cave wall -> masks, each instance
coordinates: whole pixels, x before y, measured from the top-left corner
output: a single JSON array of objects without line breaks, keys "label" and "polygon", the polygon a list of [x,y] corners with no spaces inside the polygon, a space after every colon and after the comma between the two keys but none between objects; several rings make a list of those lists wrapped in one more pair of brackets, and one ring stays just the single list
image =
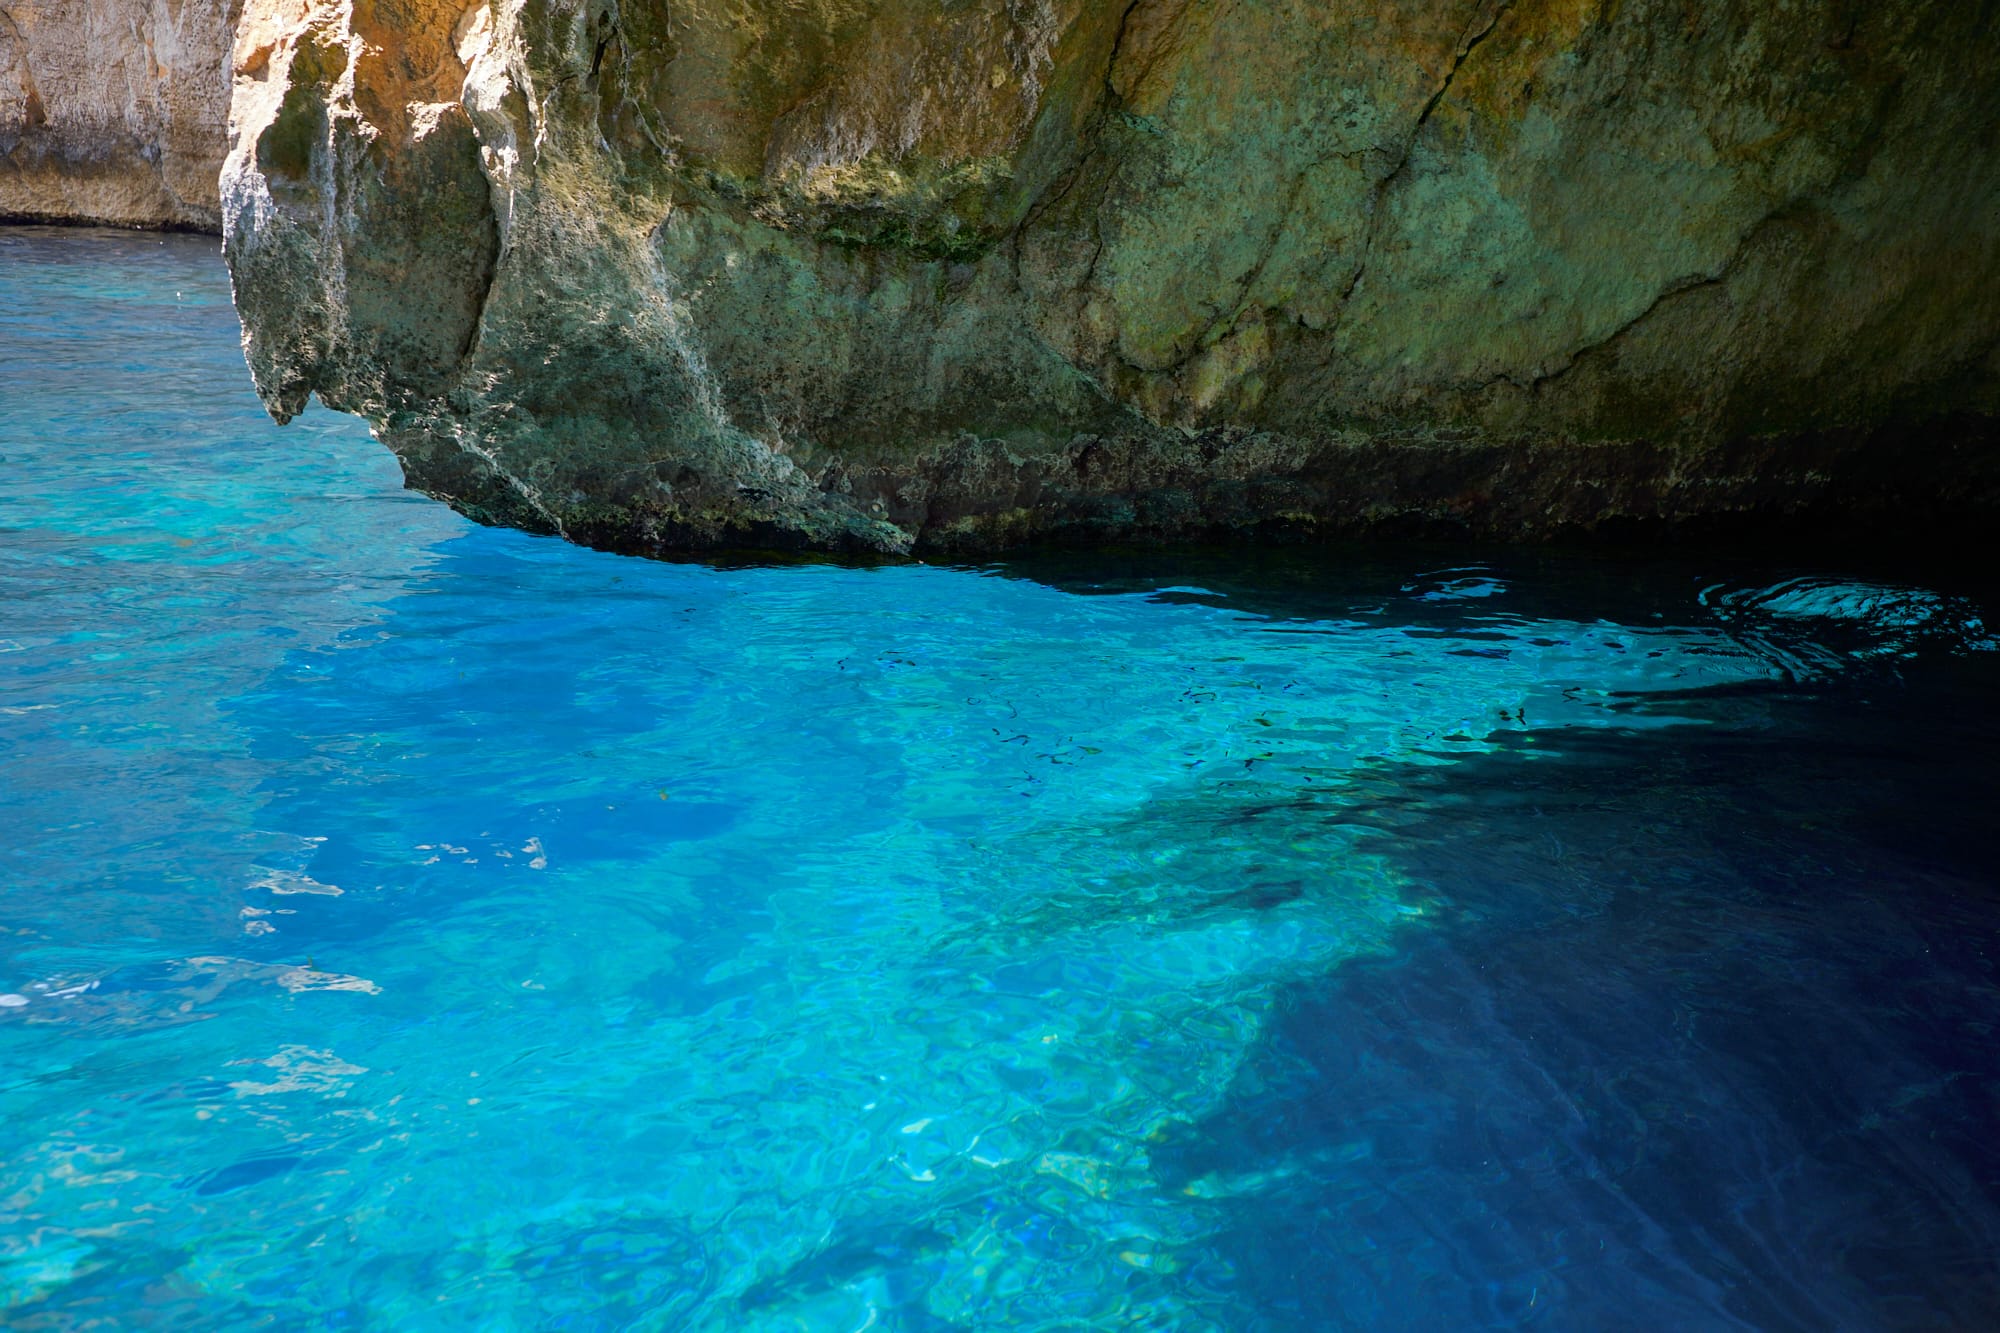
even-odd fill
[{"label": "cave wall", "polygon": [[742,545],[976,551],[1044,537],[1164,538],[1419,524],[1508,536],[1869,502],[1885,489],[1970,510],[1993,500],[1989,426],[2000,400],[2000,56],[2000,4],[1925,0],[1513,0],[999,0],[943,5],[911,0],[249,0],[237,46],[226,243],[259,391],[282,418],[312,395],[370,418],[417,485],[476,515],[642,552]]},{"label": "cave wall", "polygon": [[230,90],[228,59],[242,0],[0,0],[0,219],[221,230],[217,181],[224,153]]}]

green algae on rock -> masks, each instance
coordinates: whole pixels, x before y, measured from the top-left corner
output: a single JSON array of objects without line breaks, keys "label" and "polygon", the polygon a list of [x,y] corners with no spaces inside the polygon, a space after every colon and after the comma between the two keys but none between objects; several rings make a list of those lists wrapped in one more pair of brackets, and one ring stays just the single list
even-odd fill
[{"label": "green algae on rock", "polygon": [[231,153],[223,174],[227,249],[258,389],[281,420],[311,396],[368,417],[417,486],[478,517],[646,554],[731,546],[972,553],[1041,538],[1158,539],[1412,524],[1518,537],[1603,525],[1914,503],[1993,508],[2000,486],[1989,443],[2000,402],[2000,107],[1983,74],[2000,58],[2000,4],[1930,0],[1692,3],[1682,0],[1402,0],[1362,4],[1199,0],[684,0],[249,0],[237,45]]}]

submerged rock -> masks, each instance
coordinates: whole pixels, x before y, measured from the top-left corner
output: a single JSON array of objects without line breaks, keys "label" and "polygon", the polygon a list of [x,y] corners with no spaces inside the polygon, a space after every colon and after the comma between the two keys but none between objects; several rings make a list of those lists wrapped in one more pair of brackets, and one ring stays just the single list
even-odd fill
[{"label": "submerged rock", "polygon": [[0,220],[60,221],[220,230],[217,175],[224,155],[230,92],[228,55],[242,0],[0,0]]},{"label": "submerged rock", "polygon": [[259,392],[281,420],[319,396],[369,418],[417,486],[477,517],[646,553],[730,546],[975,552],[1042,537],[1174,539],[1244,532],[1423,525],[1518,537],[1611,523],[1921,506],[1990,511],[2000,495],[1990,430],[2000,405],[2000,106],[1986,74],[2000,58],[2000,4],[1937,0],[1685,4],[1684,0],[1412,0],[1225,4],[1191,0],[736,0],[392,0],[249,0],[236,47],[231,151],[223,176],[226,247]]}]

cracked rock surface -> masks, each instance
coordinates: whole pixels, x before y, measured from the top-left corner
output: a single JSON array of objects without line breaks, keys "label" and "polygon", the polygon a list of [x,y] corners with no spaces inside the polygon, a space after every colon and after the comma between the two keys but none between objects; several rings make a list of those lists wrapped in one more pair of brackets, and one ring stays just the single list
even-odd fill
[{"label": "cracked rock surface", "polygon": [[225,241],[258,389],[281,420],[313,395],[369,418],[415,485],[478,517],[642,553],[737,547],[974,554],[1036,539],[1145,540],[1404,526],[1516,538],[1620,524],[1915,512],[1974,517],[2000,509],[2000,96],[2000,2],[1971,0],[965,0],[247,0],[235,47]]},{"label": "cracked rock surface", "polygon": [[227,59],[242,0],[0,0],[0,219],[220,230],[217,177],[224,153],[231,86]]}]

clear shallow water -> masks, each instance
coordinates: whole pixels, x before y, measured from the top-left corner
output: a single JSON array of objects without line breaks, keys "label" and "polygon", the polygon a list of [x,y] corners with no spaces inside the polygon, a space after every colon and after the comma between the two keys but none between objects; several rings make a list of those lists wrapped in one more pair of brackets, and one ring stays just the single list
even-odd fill
[{"label": "clear shallow water", "polygon": [[1995,683],[1989,596],[1837,571],[1386,551],[1279,557],[1048,558],[990,569],[715,568],[640,563],[472,525],[398,488],[393,463],[355,422],[318,411],[279,431],[248,391],[220,264],[203,241],[0,231],[0,1307],[10,1328],[1032,1329],[1985,1328],[2000,1315],[2000,1103]]}]

